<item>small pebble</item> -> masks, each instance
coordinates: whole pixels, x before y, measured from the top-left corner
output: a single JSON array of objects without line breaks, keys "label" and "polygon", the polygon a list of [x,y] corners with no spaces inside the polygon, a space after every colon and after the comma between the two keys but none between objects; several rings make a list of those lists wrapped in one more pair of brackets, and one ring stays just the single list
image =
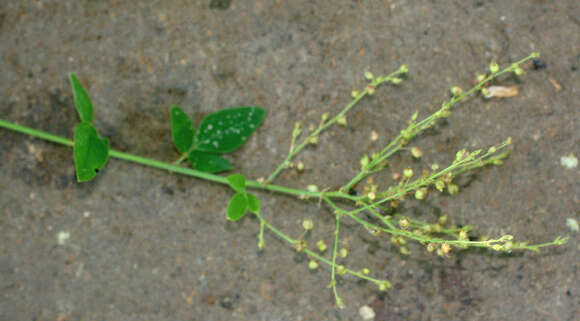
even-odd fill
[{"label": "small pebble", "polygon": [[64,245],[70,238],[70,233],[65,231],[60,231],[57,236],[57,241],[59,245]]},{"label": "small pebble", "polygon": [[364,306],[363,306],[359,309],[359,313],[363,320],[367,321],[370,320],[374,320],[375,316],[375,313],[373,309],[367,305]]}]

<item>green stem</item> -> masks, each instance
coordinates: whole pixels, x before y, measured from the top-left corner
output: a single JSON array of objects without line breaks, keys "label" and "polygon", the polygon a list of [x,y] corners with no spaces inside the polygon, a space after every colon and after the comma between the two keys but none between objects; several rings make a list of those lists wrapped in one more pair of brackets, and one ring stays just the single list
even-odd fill
[{"label": "green stem", "polygon": [[274,180],[280,172],[284,169],[294,156],[300,152],[305,147],[311,143],[309,139],[318,137],[320,133],[335,123],[367,95],[371,94],[371,89],[374,93],[375,88],[384,83],[392,81],[398,75],[406,73],[402,68],[384,77],[379,77],[371,83],[361,92],[336,115],[328,121],[321,123],[315,131],[314,131],[295,148],[294,145],[296,137],[293,136],[291,146],[289,153],[284,160],[270,175],[265,182],[270,182]]},{"label": "green stem", "polygon": [[336,271],[336,261],[338,249],[339,237],[339,233],[341,214],[337,212],[336,219],[336,224],[334,233],[335,239],[334,237],[334,242],[332,258],[331,277],[331,283],[336,302],[339,308],[343,308],[344,304],[338,293],[336,285],[336,277],[335,279]]},{"label": "green stem", "polygon": [[[490,75],[473,87],[459,95],[455,96],[441,106],[439,110],[427,117],[416,123],[411,123],[405,131],[410,138],[415,137],[424,130],[432,126],[437,118],[440,112],[447,110],[483,88],[483,86],[502,75],[513,71],[520,65],[529,60],[537,57],[538,53],[534,53],[516,62],[500,71]],[[379,157],[373,159],[365,169],[363,169],[339,190],[345,191],[347,190],[365,178],[374,173],[373,169],[402,148],[409,140],[401,133],[395,138],[379,153]]]},{"label": "green stem", "polygon": [[[108,151],[111,157],[143,165],[164,170],[194,177],[213,182],[227,185],[228,183],[225,177],[195,170],[156,160],[114,150]],[[25,134],[72,148],[74,144],[72,140],[35,129],[13,123],[0,119],[0,127]],[[265,184],[250,180],[246,182],[247,187],[283,193],[297,196],[301,196],[317,198],[322,196],[322,192],[313,192],[285,187],[277,185]],[[346,195],[337,192],[332,193],[325,193],[331,197],[342,197]]]}]

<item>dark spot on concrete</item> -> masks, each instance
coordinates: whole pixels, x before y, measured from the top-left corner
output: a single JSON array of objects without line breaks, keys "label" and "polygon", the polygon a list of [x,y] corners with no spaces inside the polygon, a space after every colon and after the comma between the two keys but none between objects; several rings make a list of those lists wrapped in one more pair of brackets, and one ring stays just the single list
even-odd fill
[{"label": "dark spot on concrete", "polygon": [[301,252],[300,253],[296,253],[293,257],[293,261],[297,263],[301,263],[305,262],[308,257],[305,253]]},{"label": "dark spot on concrete", "polygon": [[172,196],[174,195],[174,191],[173,188],[170,187],[166,185],[165,185],[161,187],[163,193],[167,194],[168,195]]},{"label": "dark spot on concrete", "polygon": [[542,60],[538,58],[532,60],[534,70],[542,70],[547,68],[547,63]]},{"label": "dark spot on concrete", "polygon": [[232,0],[210,0],[209,8],[211,9],[215,9],[224,10],[229,8],[232,2]]},{"label": "dark spot on concrete", "polygon": [[129,78],[141,72],[141,69],[139,65],[137,60],[133,59],[129,59],[121,56],[122,57],[117,57],[116,70],[116,71],[121,77],[125,78]]},{"label": "dark spot on concrete", "polygon": [[226,295],[220,296],[219,301],[220,306],[224,308],[229,310],[233,310],[235,306],[239,301],[240,297],[239,294],[235,294],[237,295]]},{"label": "dark spot on concrete", "polygon": [[57,190],[62,190],[66,189],[73,180],[75,176],[73,171],[72,175],[70,174],[64,174],[57,176],[54,180],[54,184]]}]

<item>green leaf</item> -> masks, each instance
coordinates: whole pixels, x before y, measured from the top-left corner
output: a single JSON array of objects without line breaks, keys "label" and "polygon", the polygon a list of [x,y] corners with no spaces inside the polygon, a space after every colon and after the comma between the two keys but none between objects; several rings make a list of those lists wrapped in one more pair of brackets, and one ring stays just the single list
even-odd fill
[{"label": "green leaf", "polygon": [[226,177],[226,178],[230,186],[231,187],[237,192],[241,193],[245,192],[245,178],[243,175],[239,174],[234,174],[232,175]]},{"label": "green leaf", "polygon": [[206,116],[202,121],[196,137],[196,146],[198,150],[202,151],[218,153],[228,153],[233,151],[242,145],[261,124],[266,114],[264,109],[257,107],[241,107],[237,108],[226,109]]},{"label": "green leaf", "polygon": [[230,170],[234,169],[233,168],[232,164],[227,160],[223,158],[216,154],[202,152],[195,150],[188,153],[188,159],[193,168],[203,172],[214,173]]},{"label": "green leaf", "polygon": [[81,122],[86,122],[91,123],[93,118],[93,108],[92,104],[88,95],[77,78],[73,73],[69,73],[69,78],[71,85],[73,93],[74,100],[74,104],[81,120]]},{"label": "green leaf", "polygon": [[245,195],[242,193],[236,193],[232,198],[229,203],[227,209],[227,218],[232,221],[236,221],[242,218],[245,214],[248,208],[248,202]]},{"label": "green leaf", "polygon": [[96,176],[99,171],[103,169],[109,157],[109,143],[107,139],[100,138],[93,126],[90,123],[84,122],[76,126],[74,134],[74,145],[73,150],[75,167],[78,181],[83,182],[90,181]]},{"label": "green leaf", "polygon": [[248,193],[246,194],[248,203],[248,208],[252,213],[259,214],[260,210],[260,202],[258,198],[252,194]]},{"label": "green leaf", "polygon": [[178,106],[172,106],[170,111],[171,125],[171,130],[173,142],[178,151],[182,154],[188,152],[191,147],[192,146],[195,132],[195,130],[191,121],[185,112]]}]

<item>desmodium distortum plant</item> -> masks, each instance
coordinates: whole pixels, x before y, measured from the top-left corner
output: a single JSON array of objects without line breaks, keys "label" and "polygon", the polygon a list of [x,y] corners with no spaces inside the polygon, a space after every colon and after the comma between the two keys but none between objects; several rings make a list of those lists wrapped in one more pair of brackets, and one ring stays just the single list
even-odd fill
[{"label": "desmodium distortum plant", "polygon": [[[223,184],[229,185],[235,192],[227,207],[227,219],[234,221],[239,220],[249,212],[259,219],[258,248],[264,247],[264,231],[268,230],[310,258],[308,267],[315,270],[322,262],[330,267],[330,286],[339,307],[344,306],[337,289],[337,275],[348,274],[376,284],[381,291],[391,286],[388,280],[375,278],[368,267],[356,268],[338,264],[336,259],[346,257],[349,251],[339,247],[340,230],[343,219],[352,220],[373,235],[379,237],[387,235],[403,256],[411,253],[407,245],[410,240],[418,242],[429,252],[445,257],[452,251],[473,247],[488,248],[495,251],[531,250],[536,251],[543,247],[564,244],[568,238],[557,237],[554,241],[531,245],[526,242],[516,241],[510,234],[492,238],[482,237],[475,240],[471,234],[472,226],[457,227],[450,224],[446,215],[439,217],[436,222],[426,222],[398,214],[396,207],[408,197],[422,200],[434,191],[456,194],[459,188],[453,179],[462,173],[489,165],[500,165],[507,155],[506,147],[512,143],[510,138],[485,150],[459,150],[450,164],[443,166],[435,164],[418,175],[410,167],[394,174],[395,184],[386,188],[374,183],[373,175],[385,169],[389,157],[402,150],[409,150],[414,158],[420,158],[423,152],[415,146],[407,147],[413,138],[435,125],[438,120],[449,117],[454,106],[469,96],[479,92],[489,97],[488,85],[503,74],[514,73],[517,77],[523,74],[522,64],[539,55],[535,53],[502,69],[492,62],[487,73],[478,75],[478,83],[467,91],[453,86],[451,99],[443,103],[438,111],[420,120],[418,113],[413,114],[406,128],[401,129],[399,135],[384,147],[369,155],[361,155],[360,171],[337,189],[320,188],[324,183],[308,185],[304,190],[273,184],[277,177],[284,169],[293,168],[300,171],[304,168],[303,162],[293,160],[306,146],[318,144],[321,133],[333,125],[346,125],[346,114],[365,97],[374,95],[380,84],[400,84],[409,70],[404,65],[390,75],[377,77],[369,72],[364,72],[368,83],[364,89],[352,91],[352,100],[336,115],[323,113],[318,125],[305,130],[297,122],[292,132],[289,152],[272,173],[259,180],[249,180],[240,173],[222,177],[216,173],[233,170],[233,165],[220,155],[229,153],[240,147],[260,125],[266,116],[265,110],[258,107],[239,107],[222,110],[206,116],[196,129],[190,119],[179,106],[172,106],[170,110],[171,131],[173,143],[180,156],[173,164],[110,149],[108,140],[100,137],[93,123],[93,108],[90,98],[74,74],[70,74],[74,103],[80,119],[72,140],[0,119],[0,127],[19,132],[73,148],[74,162],[78,182],[91,181],[111,157]],[[258,189],[296,196],[300,199],[325,203],[334,212],[335,226],[331,249],[327,252],[327,241],[319,240],[313,248],[301,236],[292,237],[269,223],[262,215],[259,199],[248,190]],[[301,222],[305,231],[311,230],[315,224],[310,218]],[[191,168],[180,165],[185,160],[189,162]],[[357,193],[354,186],[362,186],[362,191]]]}]

